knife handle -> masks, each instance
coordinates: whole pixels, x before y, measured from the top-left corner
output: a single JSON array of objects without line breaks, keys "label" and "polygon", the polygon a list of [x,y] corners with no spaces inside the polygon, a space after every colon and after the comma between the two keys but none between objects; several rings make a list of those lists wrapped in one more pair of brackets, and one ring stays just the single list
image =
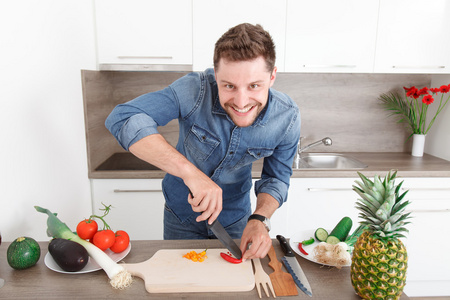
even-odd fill
[{"label": "knife handle", "polygon": [[277,235],[276,237],[280,244],[281,248],[283,251],[285,255],[285,256],[289,257],[293,257],[295,256],[291,248],[287,242],[287,241],[284,236],[280,235]]}]

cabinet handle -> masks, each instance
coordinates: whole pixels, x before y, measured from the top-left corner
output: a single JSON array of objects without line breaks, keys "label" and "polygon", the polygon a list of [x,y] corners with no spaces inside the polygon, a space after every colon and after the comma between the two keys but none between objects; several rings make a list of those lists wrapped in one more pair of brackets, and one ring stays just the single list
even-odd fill
[{"label": "cabinet handle", "polygon": [[312,64],[306,65],[306,64],[302,66],[305,68],[355,68],[358,66],[354,65],[316,65]]},{"label": "cabinet handle", "polygon": [[424,66],[416,65],[418,66],[410,65],[411,66],[405,65],[395,65],[391,67],[397,69],[442,69],[446,67],[444,66]]},{"label": "cabinet handle", "polygon": [[173,59],[173,57],[171,56],[117,56],[117,58],[122,59]]},{"label": "cabinet handle", "polygon": [[450,209],[414,209],[412,210],[407,210],[408,212],[421,213],[435,213],[450,212]]},{"label": "cabinet handle", "polygon": [[406,187],[402,187],[401,190],[404,191],[408,190],[425,191],[450,191],[450,188],[416,188],[412,187],[410,188]]},{"label": "cabinet handle", "polygon": [[347,188],[307,188],[308,191],[313,192],[332,191],[351,191],[351,189]]},{"label": "cabinet handle", "polygon": [[125,193],[142,192],[161,192],[163,191],[159,189],[147,190],[136,190],[120,189],[114,189],[114,193]]}]

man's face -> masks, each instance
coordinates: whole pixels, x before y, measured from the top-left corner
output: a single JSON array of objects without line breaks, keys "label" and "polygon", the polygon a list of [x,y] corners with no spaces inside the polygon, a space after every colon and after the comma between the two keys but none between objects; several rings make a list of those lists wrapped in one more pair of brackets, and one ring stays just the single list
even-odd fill
[{"label": "man's face", "polygon": [[276,68],[271,72],[267,71],[266,63],[262,56],[250,61],[245,61],[233,62],[222,59],[219,61],[218,70],[215,70],[215,76],[218,86],[220,104],[235,124],[240,127],[246,127],[252,125],[260,113],[267,104],[269,88],[273,85],[276,75]]}]

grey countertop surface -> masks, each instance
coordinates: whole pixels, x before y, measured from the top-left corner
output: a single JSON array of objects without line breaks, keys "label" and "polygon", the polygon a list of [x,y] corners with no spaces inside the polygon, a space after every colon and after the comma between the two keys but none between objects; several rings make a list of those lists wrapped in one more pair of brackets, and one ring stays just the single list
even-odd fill
[{"label": "grey countertop surface", "polygon": [[[357,159],[368,165],[368,167],[363,169],[331,170],[333,169],[306,169],[294,170],[291,178],[319,178],[358,177],[357,170],[368,176],[378,175],[383,176],[388,171],[393,169],[398,170],[398,174],[403,177],[450,177],[450,161],[426,154],[422,157],[413,157],[410,153],[398,152],[350,152],[346,153],[341,153]],[[158,179],[163,178],[166,173],[136,158],[131,153],[120,153],[113,156],[94,171],[90,172],[89,177],[95,179]],[[262,167],[262,160],[253,163],[252,178],[260,178]]]},{"label": "grey countertop surface", "polygon": [[[0,249],[0,256],[5,258],[0,261],[1,277],[5,280],[5,284],[0,290],[0,299],[177,299],[181,300],[198,299],[259,299],[255,288],[247,292],[222,292],[150,294],[145,290],[144,281],[136,276],[130,288],[122,290],[116,290],[111,287],[104,271],[100,270],[93,272],[81,274],[64,274],[53,271],[46,267],[44,259],[47,253],[48,242],[39,242],[41,250],[41,257],[37,264],[29,269],[19,270],[12,269],[6,262],[6,253],[9,243],[4,243]],[[313,291],[313,299],[299,290],[298,296],[290,297],[276,297],[280,299],[356,300],[361,299],[356,294],[351,284],[350,275],[350,267],[344,267],[340,269],[327,267],[314,263],[299,256],[296,256],[307,277]],[[203,249],[224,248],[218,240],[171,240],[133,241],[130,253],[122,261],[126,263],[138,263],[148,260],[160,249]],[[269,274],[274,271],[268,265],[269,259],[266,257],[260,261],[265,271]],[[282,251],[278,241],[274,240],[273,244],[278,260],[282,257]],[[405,300],[410,298],[403,293],[400,299]],[[263,299],[270,299],[264,295]]]}]

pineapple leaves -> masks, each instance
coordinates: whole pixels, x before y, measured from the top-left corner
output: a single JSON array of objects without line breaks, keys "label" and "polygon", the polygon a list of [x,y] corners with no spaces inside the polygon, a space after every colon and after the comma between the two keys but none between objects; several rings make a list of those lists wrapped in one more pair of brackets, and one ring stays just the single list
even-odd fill
[{"label": "pineapple leaves", "polygon": [[410,218],[410,213],[404,213],[406,206],[410,204],[410,201],[403,201],[408,190],[400,194],[401,188],[403,181],[399,184],[395,186],[395,180],[397,176],[397,171],[391,170],[383,180],[377,175],[374,176],[373,182],[358,171],[361,181],[356,180],[353,189],[361,198],[357,199],[355,207],[360,211],[359,218],[361,219],[360,224],[364,226],[374,234],[380,238],[388,240],[404,237],[404,232],[409,232],[404,226],[410,223],[405,221]]}]

